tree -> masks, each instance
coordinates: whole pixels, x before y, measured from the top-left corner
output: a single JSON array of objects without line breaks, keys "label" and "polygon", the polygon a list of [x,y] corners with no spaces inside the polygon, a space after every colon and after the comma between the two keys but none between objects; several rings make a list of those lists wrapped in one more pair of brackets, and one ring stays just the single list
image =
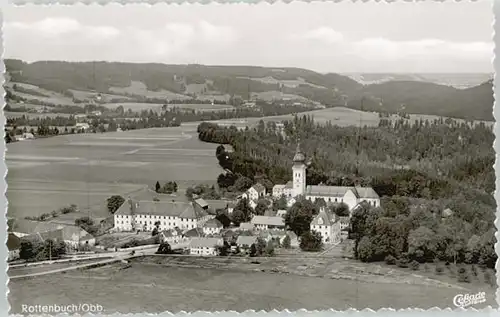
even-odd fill
[{"label": "tree", "polygon": [[118,195],[113,195],[107,199],[107,208],[110,213],[114,214],[120,207],[125,201],[125,200],[122,196]]},{"label": "tree", "polygon": [[152,236],[157,236],[159,233],[160,221],[156,221],[154,224],[155,226],[153,230],[152,231]]},{"label": "tree", "polygon": [[342,202],[341,203],[332,205],[331,208],[331,210],[336,216],[340,217],[344,217],[349,216],[349,209],[348,205]]},{"label": "tree", "polygon": [[169,243],[168,242],[165,242],[161,243],[156,253],[157,254],[172,254],[173,252]]},{"label": "tree", "polygon": [[235,181],[234,186],[237,191],[243,192],[249,189],[253,184],[251,179],[247,177],[243,176],[241,176]]},{"label": "tree", "polygon": [[157,181],[155,187],[155,191],[158,193],[161,187],[160,183],[158,182],[160,181]]},{"label": "tree", "polygon": [[272,240],[269,240],[266,246],[265,250],[265,254],[268,256],[273,256],[275,251],[274,248],[274,244]]},{"label": "tree", "polygon": [[253,243],[250,247],[250,257],[254,257],[257,256],[257,248],[255,243]]},{"label": "tree", "polygon": [[253,210],[250,206],[248,200],[249,199],[244,198],[240,199],[234,208],[232,215],[232,220],[235,224],[239,224],[243,222],[248,222],[250,219],[253,212]]},{"label": "tree", "polygon": [[264,215],[269,206],[269,204],[268,200],[264,199],[259,199],[255,208],[255,214],[258,215]]},{"label": "tree", "polygon": [[437,243],[436,234],[431,230],[423,226],[421,226],[414,230],[411,230],[408,236],[408,252],[410,256],[420,262],[430,261],[435,258],[436,254],[437,247]]},{"label": "tree", "polygon": [[289,235],[287,234],[283,240],[282,245],[282,247],[286,249],[290,249],[291,247],[291,240]]},{"label": "tree", "polygon": [[38,241],[35,241],[24,239],[21,240],[20,249],[20,254],[19,252],[20,259],[26,260],[28,261],[34,259],[36,256],[40,247]]},{"label": "tree", "polygon": [[308,200],[304,199],[299,199],[290,209],[287,213],[285,217],[285,223],[291,230],[297,234],[297,236],[301,236],[305,232],[309,231],[311,222],[313,218],[318,212],[316,208],[313,203]]},{"label": "tree", "polygon": [[300,244],[300,248],[304,251],[317,252],[321,250],[323,246],[322,239],[320,233],[313,231],[306,231],[301,235]]},{"label": "tree", "polygon": [[286,210],[287,208],[287,201],[285,196],[281,196],[280,198],[274,201],[273,206],[273,210],[277,211],[278,210]]},{"label": "tree", "polygon": [[96,225],[92,218],[91,218],[87,216],[83,217],[75,219],[75,225],[81,228],[89,233],[93,235],[97,233],[99,229],[99,225]]},{"label": "tree", "polygon": [[227,210],[217,210],[215,219],[216,219],[221,222],[221,223],[223,226],[223,228],[227,228],[230,226],[231,222],[231,220],[228,215],[226,211]]}]

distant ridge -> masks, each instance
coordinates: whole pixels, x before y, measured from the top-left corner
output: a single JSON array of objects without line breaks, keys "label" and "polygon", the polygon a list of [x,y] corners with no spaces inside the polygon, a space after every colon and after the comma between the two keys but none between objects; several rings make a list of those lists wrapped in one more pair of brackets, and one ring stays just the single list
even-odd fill
[{"label": "distant ridge", "polygon": [[[388,78],[392,76],[392,80],[374,84],[364,85],[347,75],[331,73],[321,74],[307,69],[278,67],[238,66],[173,65],[154,63],[82,62],[42,61],[27,64],[20,60],[6,59],[4,62],[11,81],[34,85],[47,90],[68,94],[68,90],[98,91],[103,93],[112,92],[116,94],[119,89],[131,86],[133,82],[140,82],[150,91],[169,91],[174,96],[196,97],[200,94],[239,96],[244,99],[265,93],[273,98],[304,98],[329,106],[346,106],[350,108],[361,109],[361,99],[365,99],[363,110],[382,112],[393,112],[402,111],[408,113],[438,115],[470,119],[492,121],[493,100],[492,81],[487,74],[479,85],[464,89],[458,89],[448,85],[436,84],[431,80],[441,80],[438,75],[425,81],[430,75],[417,74],[410,78],[403,74],[362,74],[364,79]],[[476,80],[481,79],[483,75],[478,75]]]}]

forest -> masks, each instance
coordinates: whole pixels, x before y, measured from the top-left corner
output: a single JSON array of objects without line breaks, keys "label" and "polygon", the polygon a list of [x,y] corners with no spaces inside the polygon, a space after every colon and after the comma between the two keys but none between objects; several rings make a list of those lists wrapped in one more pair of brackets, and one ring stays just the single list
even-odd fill
[{"label": "forest", "polygon": [[[344,186],[362,185],[372,187],[381,197],[381,208],[361,210],[353,217],[351,235],[356,242],[355,253],[361,261],[381,261],[390,256],[402,261],[409,260],[427,261],[438,259],[448,261],[481,263],[492,268],[496,262],[494,228],[496,203],[493,196],[495,177],[493,166],[495,159],[493,147],[494,135],[491,127],[481,123],[467,123],[449,119],[437,119],[433,121],[400,119],[396,120],[382,119],[378,127],[340,127],[332,124],[320,125],[315,123],[313,117],[296,115],[291,121],[284,121],[284,133],[280,133],[275,123],[261,121],[256,128],[239,130],[235,127],[222,127],[205,122],[198,126],[199,139],[203,141],[231,145],[233,152],[218,153],[219,163],[227,171],[225,177],[218,177],[226,182],[242,177],[261,182],[269,189],[275,184],[284,184],[291,179],[291,162],[298,140],[308,159],[307,181],[308,185],[321,184]],[[309,220],[317,212],[317,208],[306,208]],[[451,210],[451,215],[446,214],[444,210]],[[238,176],[230,178],[227,174]]]}]

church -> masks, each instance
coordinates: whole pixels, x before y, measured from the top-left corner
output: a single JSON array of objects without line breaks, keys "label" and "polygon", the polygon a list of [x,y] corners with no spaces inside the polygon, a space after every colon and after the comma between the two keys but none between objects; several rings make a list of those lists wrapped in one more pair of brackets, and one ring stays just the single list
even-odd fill
[{"label": "church", "polygon": [[280,184],[273,187],[273,197],[278,198],[284,196],[289,200],[293,199],[298,196],[302,196],[311,201],[322,198],[327,203],[344,203],[348,206],[350,211],[354,210],[358,204],[364,201],[375,207],[380,206],[380,196],[370,187],[329,186],[319,185],[306,185],[306,171],[307,167],[305,154],[300,150],[300,144],[298,144],[295,155],[293,159],[293,164],[292,169],[293,177],[291,181],[283,185]]}]

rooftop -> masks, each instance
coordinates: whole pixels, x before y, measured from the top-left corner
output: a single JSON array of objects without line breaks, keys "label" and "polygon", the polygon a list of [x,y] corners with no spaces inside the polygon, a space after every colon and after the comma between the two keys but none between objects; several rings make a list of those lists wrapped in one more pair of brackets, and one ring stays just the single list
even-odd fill
[{"label": "rooftop", "polygon": [[203,226],[209,228],[221,228],[223,227],[222,223],[218,220],[214,218],[207,220]]},{"label": "rooftop", "polygon": [[170,201],[137,201],[131,200],[126,202],[116,211],[115,215],[129,215],[133,214],[164,216],[171,216],[189,219],[197,219],[204,216],[207,213],[201,208],[197,208],[196,203],[193,207],[193,204],[188,202]]},{"label": "rooftop", "polygon": [[262,192],[266,190],[264,186],[265,185],[259,184],[261,183],[257,183],[251,187],[253,188],[258,192]]},{"label": "rooftop", "polygon": [[239,235],[236,242],[237,245],[245,245],[250,246],[258,241],[256,236],[245,236]]},{"label": "rooftop", "polygon": [[208,247],[206,248],[215,247],[223,244],[223,240],[220,238],[192,238],[189,244],[190,249],[191,248],[199,248]]},{"label": "rooftop", "polygon": [[28,220],[24,219],[10,219],[8,222],[8,232],[17,232],[26,234],[30,234],[38,232],[44,232],[59,229],[64,227],[64,225],[50,222],[45,222]]},{"label": "rooftop", "polygon": [[254,225],[263,225],[280,226],[284,226],[285,224],[284,219],[281,217],[258,216],[254,216],[250,222]]}]

